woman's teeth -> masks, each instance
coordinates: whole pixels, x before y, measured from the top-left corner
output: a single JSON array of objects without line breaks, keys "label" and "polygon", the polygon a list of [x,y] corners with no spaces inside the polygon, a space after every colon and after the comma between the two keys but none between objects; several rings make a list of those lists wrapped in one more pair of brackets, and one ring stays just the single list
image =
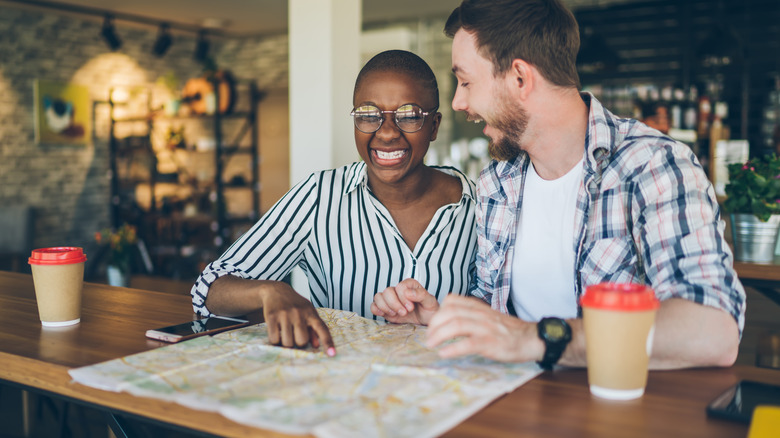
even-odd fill
[{"label": "woman's teeth", "polygon": [[405,155],[406,151],[404,150],[400,150],[389,152],[385,152],[377,150],[376,151],[378,158],[383,159],[387,159],[387,160],[400,158]]}]

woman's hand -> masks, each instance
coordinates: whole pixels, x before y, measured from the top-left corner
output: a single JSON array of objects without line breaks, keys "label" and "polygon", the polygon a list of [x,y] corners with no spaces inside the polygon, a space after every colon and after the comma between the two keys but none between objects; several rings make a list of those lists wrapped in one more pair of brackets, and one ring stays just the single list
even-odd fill
[{"label": "woman's hand", "polygon": [[311,342],[312,346],[316,348],[323,347],[329,356],[335,356],[335,347],[328,329],[311,303],[296,292],[288,284],[281,282],[275,282],[273,286],[266,285],[260,293],[265,321],[268,329],[269,342],[275,345],[281,345],[285,347],[304,347]]},{"label": "woman's hand", "polygon": [[375,295],[374,301],[371,306],[371,310],[374,315],[380,316],[393,323],[409,323],[426,325],[439,308],[439,304],[435,297],[422,287],[420,283],[413,279],[406,279],[394,287],[389,287]]},{"label": "woman's hand", "polygon": [[257,311],[262,308],[266,324],[268,328],[269,342],[286,347],[303,347],[310,343],[316,348],[323,347],[329,356],[335,356],[335,348],[329,331],[312,304],[293,289],[289,284],[278,281],[246,279],[231,275],[226,275],[216,280],[211,286],[205,303],[208,310],[212,313],[227,316],[237,316]]}]

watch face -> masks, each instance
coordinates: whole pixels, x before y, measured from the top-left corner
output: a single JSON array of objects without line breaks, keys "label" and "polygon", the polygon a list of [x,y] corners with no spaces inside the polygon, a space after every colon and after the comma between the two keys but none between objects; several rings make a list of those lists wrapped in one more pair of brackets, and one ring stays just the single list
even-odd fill
[{"label": "watch face", "polygon": [[557,318],[546,318],[542,320],[543,326],[544,338],[549,341],[556,342],[564,340],[568,340],[569,332],[567,329],[565,321]]},{"label": "watch face", "polygon": [[565,334],[565,330],[560,324],[556,323],[550,324],[549,322],[545,327],[547,336],[554,340],[563,338]]}]

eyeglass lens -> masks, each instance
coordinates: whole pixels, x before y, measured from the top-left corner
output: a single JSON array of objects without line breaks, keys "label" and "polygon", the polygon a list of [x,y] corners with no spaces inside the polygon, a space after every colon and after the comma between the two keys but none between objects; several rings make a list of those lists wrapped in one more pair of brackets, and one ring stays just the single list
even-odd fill
[{"label": "eyeglass lens", "polygon": [[362,105],[353,109],[354,122],[357,129],[365,133],[372,133],[377,131],[381,126],[384,120],[384,113],[393,113],[395,123],[400,130],[408,133],[412,133],[420,130],[424,123],[426,113],[418,106],[414,104],[406,104],[393,111],[382,111],[374,105]]}]

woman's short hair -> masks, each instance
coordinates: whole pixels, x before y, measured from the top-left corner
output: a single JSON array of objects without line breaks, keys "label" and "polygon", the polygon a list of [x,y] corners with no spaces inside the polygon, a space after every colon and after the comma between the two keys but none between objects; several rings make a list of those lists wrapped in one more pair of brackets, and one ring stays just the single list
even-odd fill
[{"label": "woman's short hair", "polygon": [[403,50],[386,50],[372,57],[362,68],[357,77],[353,94],[353,99],[366,75],[373,72],[382,71],[391,71],[404,73],[423,84],[424,88],[429,91],[435,105],[438,107],[439,103],[439,92],[436,78],[430,66],[419,56],[411,52]]}]

